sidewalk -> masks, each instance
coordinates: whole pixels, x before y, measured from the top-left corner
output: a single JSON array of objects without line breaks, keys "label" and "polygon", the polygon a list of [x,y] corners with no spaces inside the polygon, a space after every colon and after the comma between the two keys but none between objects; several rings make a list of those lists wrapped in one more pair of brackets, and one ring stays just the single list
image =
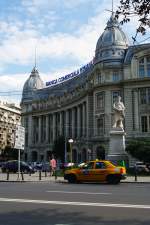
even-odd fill
[{"label": "sidewalk", "polygon": [[[45,174],[44,172],[42,173],[41,174],[41,178],[40,175],[37,171],[35,174],[31,174],[31,176],[28,174],[23,174],[23,179],[22,181],[22,177],[20,174],[20,179],[18,179],[18,174],[11,174],[10,172],[9,177],[8,177],[6,173],[0,173],[0,182],[16,182],[20,181],[25,182],[67,182],[63,177],[59,177],[55,178],[54,176],[50,176],[50,174],[48,173]],[[135,181],[135,177],[133,176],[127,176],[127,178],[126,179],[121,181],[121,183],[150,183],[150,176],[139,176],[137,177],[137,181]]]}]

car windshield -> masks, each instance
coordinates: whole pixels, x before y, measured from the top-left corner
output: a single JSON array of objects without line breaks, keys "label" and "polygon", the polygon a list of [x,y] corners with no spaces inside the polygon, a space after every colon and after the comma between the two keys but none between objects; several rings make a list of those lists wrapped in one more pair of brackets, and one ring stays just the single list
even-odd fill
[{"label": "car windshield", "polygon": [[88,162],[90,163],[86,163],[81,167],[84,169],[92,169],[94,166],[94,162]]}]

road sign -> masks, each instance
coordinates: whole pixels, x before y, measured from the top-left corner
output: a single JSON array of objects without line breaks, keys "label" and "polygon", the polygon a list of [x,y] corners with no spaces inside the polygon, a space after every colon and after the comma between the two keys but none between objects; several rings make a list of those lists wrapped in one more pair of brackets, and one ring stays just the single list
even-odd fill
[{"label": "road sign", "polygon": [[25,136],[25,128],[22,126],[18,126],[16,127],[15,136],[15,144],[14,148],[24,150]]}]

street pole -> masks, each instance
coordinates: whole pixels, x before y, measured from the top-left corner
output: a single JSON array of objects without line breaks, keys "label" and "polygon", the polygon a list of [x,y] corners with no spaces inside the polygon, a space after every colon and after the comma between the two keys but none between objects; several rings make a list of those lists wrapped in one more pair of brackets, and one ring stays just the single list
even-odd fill
[{"label": "street pole", "polygon": [[18,180],[20,180],[20,148],[18,151]]},{"label": "street pole", "polygon": [[72,165],[72,149],[73,139],[69,139],[70,149],[70,155],[71,167]]},{"label": "street pole", "polygon": [[72,165],[72,143],[70,141],[70,155],[71,167]]}]

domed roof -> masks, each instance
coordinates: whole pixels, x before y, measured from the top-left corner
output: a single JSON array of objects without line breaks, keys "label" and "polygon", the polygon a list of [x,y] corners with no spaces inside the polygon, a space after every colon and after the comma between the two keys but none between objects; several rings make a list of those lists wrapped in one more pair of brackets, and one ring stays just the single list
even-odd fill
[{"label": "domed roof", "polygon": [[[107,25],[103,33],[100,37],[97,42],[96,49],[96,58],[103,58],[102,56],[104,55],[108,57],[112,57],[112,56],[108,50],[110,50],[110,49],[115,51],[119,49],[126,49],[128,46],[128,40],[126,36],[119,26],[118,20],[115,17],[113,13],[112,14],[112,15],[107,23]],[[107,51],[107,54],[104,54],[106,53]],[[122,53],[119,54],[122,55]],[[105,53],[104,52],[105,50]]]},{"label": "domed roof", "polygon": [[104,32],[103,33],[100,37],[97,43],[96,49],[107,46],[116,45],[122,46],[126,46],[128,45],[128,41],[125,34],[124,33],[119,26],[119,24],[116,18],[112,15],[110,19],[107,23],[107,27],[106,27]]},{"label": "domed roof", "polygon": [[34,67],[31,73],[29,78],[26,81],[23,88],[22,99],[30,99],[32,96],[33,91],[35,91],[35,90],[44,88],[44,86],[43,82],[40,77],[39,74],[38,69],[37,71],[36,67]]}]

